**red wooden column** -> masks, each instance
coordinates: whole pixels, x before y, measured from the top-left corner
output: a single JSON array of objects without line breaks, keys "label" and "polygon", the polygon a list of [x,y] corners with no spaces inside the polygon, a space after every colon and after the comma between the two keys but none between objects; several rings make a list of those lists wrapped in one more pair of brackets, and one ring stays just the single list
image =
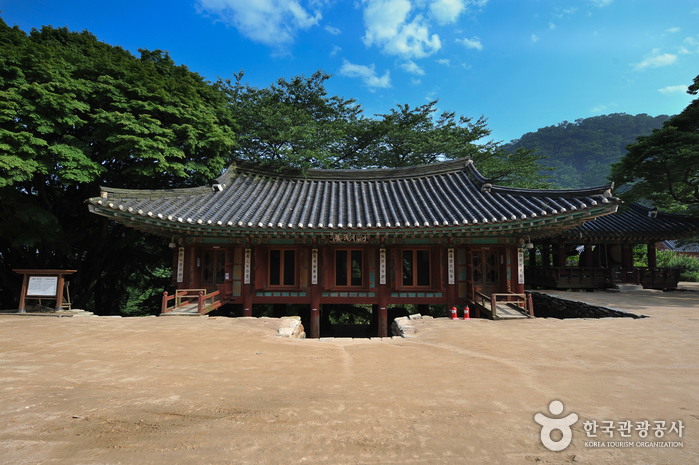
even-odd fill
[{"label": "red wooden column", "polygon": [[241,291],[243,304],[243,316],[248,317],[252,317],[252,294],[253,290],[252,281],[252,249],[248,247],[244,250],[243,273],[243,283],[241,287]]},{"label": "red wooden column", "polygon": [[[321,287],[320,283],[321,275],[323,279],[327,279],[325,271],[325,260],[320,264],[321,254],[317,248],[313,248],[311,252],[311,263],[310,267],[311,271],[310,290],[311,303],[309,337],[312,338],[320,338],[320,305]],[[323,258],[326,258],[327,254],[323,254]]]},{"label": "red wooden column", "polygon": [[379,304],[378,323],[378,337],[388,337],[387,301],[388,297],[387,283],[389,278],[388,263],[388,250],[383,246],[379,251],[379,266],[378,297]]},{"label": "red wooden column", "polygon": [[456,305],[456,297],[457,293],[456,288],[457,276],[456,249],[450,245],[447,249],[446,258],[447,270],[446,274],[447,278],[446,284],[447,288],[447,310]]}]

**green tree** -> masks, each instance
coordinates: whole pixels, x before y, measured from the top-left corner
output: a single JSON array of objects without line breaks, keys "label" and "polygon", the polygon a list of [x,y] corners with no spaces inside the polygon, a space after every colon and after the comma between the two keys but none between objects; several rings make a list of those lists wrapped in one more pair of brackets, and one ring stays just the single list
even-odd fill
[{"label": "green tree", "polygon": [[[637,142],[628,146],[628,152],[619,162],[612,165],[610,178],[621,186],[627,186],[628,190],[621,195],[627,201],[645,199],[662,208],[686,210],[691,213],[699,214],[699,98],[692,101],[683,111],[666,122],[661,129],[654,130],[650,135],[638,138]],[[699,75],[687,91],[691,95],[696,95],[699,90]]]},{"label": "green tree", "polygon": [[239,159],[252,161],[280,168],[289,166],[305,170],[313,168],[355,168],[361,160],[371,158],[366,152],[373,141],[373,124],[362,117],[362,108],[355,100],[334,96],[328,96],[324,83],[332,76],[320,70],[307,78],[302,75],[287,80],[283,78],[266,88],[258,88],[242,82],[243,70],[235,74],[235,80],[220,81],[219,85],[227,93],[231,110],[238,124],[237,131],[238,142],[234,149],[235,156]]},{"label": "green tree", "polygon": [[297,76],[289,80],[282,78],[267,88],[257,88],[243,83],[244,72],[236,73],[234,80],[221,81],[220,85],[228,95],[231,108],[237,122],[238,143],[234,151],[237,158],[263,163],[280,169],[289,166],[305,170],[312,168],[337,169],[360,168],[390,168],[430,163],[469,156],[473,158],[478,168],[495,182],[523,187],[545,187],[547,176],[540,174],[538,162],[543,158],[524,148],[511,155],[494,142],[478,143],[490,134],[484,116],[476,120],[449,111],[436,116],[436,100],[415,108],[400,104],[388,113],[370,118],[365,117],[361,106],[354,100],[328,95],[324,83],[332,76],[320,70],[309,77]]},{"label": "green tree", "polygon": [[171,265],[163,240],[140,233],[89,213],[83,200],[99,194],[99,185],[129,188],[160,188],[204,183],[217,176],[230,160],[230,151],[234,145],[233,120],[223,92],[183,66],[177,66],[166,52],[140,50],[140,57],[101,42],[87,31],[79,33],[48,27],[26,34],[17,27],[10,28],[0,19],[0,218],[0,298],[7,309],[18,295],[18,281],[11,268],[59,268],[79,270],[71,279],[71,292],[78,307],[89,305],[99,313],[117,313],[124,305],[129,289],[159,275],[150,272]]}]

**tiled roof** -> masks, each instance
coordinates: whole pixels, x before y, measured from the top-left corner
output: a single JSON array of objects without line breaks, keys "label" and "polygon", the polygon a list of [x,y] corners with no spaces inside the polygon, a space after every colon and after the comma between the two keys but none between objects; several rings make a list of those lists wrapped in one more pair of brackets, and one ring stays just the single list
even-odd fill
[{"label": "tiled roof", "polygon": [[699,243],[694,242],[688,243],[681,243],[676,240],[667,240],[662,242],[667,249],[675,252],[690,253],[699,253]]},{"label": "tiled roof", "polygon": [[[452,226],[519,223],[524,220],[549,216],[564,216],[586,210],[594,212],[593,217],[602,213],[600,206],[619,204],[619,200],[611,195],[611,186],[572,190],[539,190],[510,188],[490,184],[476,169],[470,159],[460,159],[447,162],[406,168],[368,170],[310,170],[304,175],[297,171],[274,172],[244,161],[233,165],[210,187],[149,191],[103,187],[101,197],[88,199],[92,211],[107,216],[150,217],[162,224],[190,224],[207,225],[212,228],[252,228],[284,230],[330,230],[434,228]],[[124,212],[114,216],[109,212]]]},{"label": "tiled roof", "polygon": [[625,238],[634,239],[653,240],[657,241],[674,238],[689,237],[699,233],[699,219],[686,216],[659,212],[636,203],[628,205],[626,209],[619,211],[614,214],[596,218],[563,233],[564,237],[578,238],[603,239]]}]

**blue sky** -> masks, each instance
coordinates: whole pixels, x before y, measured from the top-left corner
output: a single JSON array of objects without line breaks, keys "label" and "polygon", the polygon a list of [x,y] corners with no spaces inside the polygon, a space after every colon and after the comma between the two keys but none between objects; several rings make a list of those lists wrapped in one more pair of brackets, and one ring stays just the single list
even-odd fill
[{"label": "blue sky", "polygon": [[312,73],[320,68],[334,75],[326,84],[329,94],[358,100],[367,115],[382,114],[401,103],[416,107],[439,97],[438,109],[472,117],[486,116],[494,140],[508,141],[538,128],[586,117],[619,112],[656,115],[679,113],[691,100],[685,89],[699,73],[699,1],[623,0],[367,0],[345,1],[323,0],[59,0],[0,0],[3,21],[27,31],[46,25],[93,32],[101,41],[122,46],[137,55],[138,48],[167,50],[178,64],[184,64],[208,79],[229,78],[243,68],[246,82],[264,88],[279,78]]}]

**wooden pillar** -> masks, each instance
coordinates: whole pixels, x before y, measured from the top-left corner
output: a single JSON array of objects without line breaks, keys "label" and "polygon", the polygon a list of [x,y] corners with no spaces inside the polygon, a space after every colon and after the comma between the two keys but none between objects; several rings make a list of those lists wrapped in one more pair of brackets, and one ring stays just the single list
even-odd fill
[{"label": "wooden pillar", "polygon": [[632,268],[632,255],[630,246],[627,244],[623,244],[622,247],[622,267],[628,269]]},{"label": "wooden pillar", "polygon": [[242,293],[243,309],[243,316],[248,317],[252,316],[252,284],[243,284],[241,292]]},{"label": "wooden pillar", "polygon": [[59,274],[58,276],[57,285],[57,290],[56,299],[55,310],[60,310],[62,309],[62,305],[64,286],[64,282],[65,278],[63,274]]},{"label": "wooden pillar", "polygon": [[559,243],[558,245],[557,262],[556,266],[561,267],[565,267],[566,265],[566,259],[565,244],[563,243]]},{"label": "wooden pillar", "polygon": [[310,330],[309,334],[310,338],[320,338],[320,293],[319,286],[320,285],[316,284],[311,286],[311,299]]},{"label": "wooden pillar", "polygon": [[29,274],[23,274],[23,280],[20,297],[19,306],[19,313],[25,313],[25,302],[27,293],[29,276],[27,275]]},{"label": "wooden pillar", "polygon": [[387,306],[387,298],[386,285],[379,285],[379,302],[378,325],[378,337],[388,337],[388,329]]},{"label": "wooden pillar", "polygon": [[588,268],[593,267],[593,255],[592,244],[588,242],[584,244],[584,248],[585,258],[583,266]]},{"label": "wooden pillar", "polygon": [[550,267],[551,265],[550,250],[550,244],[547,242],[545,242],[542,247],[542,265],[545,267]]},{"label": "wooden pillar", "polygon": [[647,244],[647,254],[648,266],[649,268],[653,268],[657,267],[656,246],[655,242],[650,242],[648,243]]},{"label": "wooden pillar", "polygon": [[536,267],[536,252],[537,250],[535,245],[533,248],[529,249],[529,266],[532,267]]}]

